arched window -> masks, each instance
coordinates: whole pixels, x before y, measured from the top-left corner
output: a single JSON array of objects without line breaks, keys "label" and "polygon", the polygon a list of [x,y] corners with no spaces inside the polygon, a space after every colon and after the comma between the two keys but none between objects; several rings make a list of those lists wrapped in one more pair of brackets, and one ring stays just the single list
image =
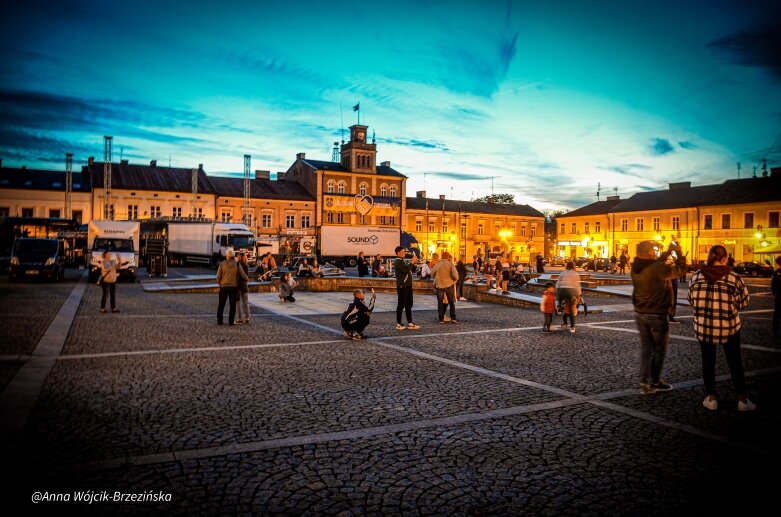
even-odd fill
[{"label": "arched window", "polygon": [[360,195],[366,195],[368,190],[368,184],[364,182],[362,182],[359,186],[359,191]]},{"label": "arched window", "polygon": [[388,190],[388,188],[386,184],[382,184],[380,188],[380,195],[383,196],[387,196]]},{"label": "arched window", "polygon": [[389,196],[394,198],[397,197],[397,189],[396,185],[391,185],[389,189]]},{"label": "arched window", "polygon": [[346,182],[344,181],[340,181],[338,184],[337,188],[338,193],[343,194],[345,193],[346,189]]},{"label": "arched window", "polygon": [[330,193],[334,193],[336,184],[334,180],[329,180],[327,183],[327,192]]}]

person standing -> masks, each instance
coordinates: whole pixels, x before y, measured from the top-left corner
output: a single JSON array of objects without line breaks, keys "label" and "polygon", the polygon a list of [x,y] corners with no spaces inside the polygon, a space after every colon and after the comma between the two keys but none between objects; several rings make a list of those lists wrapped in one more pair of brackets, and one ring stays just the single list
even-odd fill
[{"label": "person standing", "polygon": [[[507,252],[502,252],[497,262],[497,277],[501,274],[501,291],[503,295],[510,294],[508,289],[508,285],[510,276],[510,261],[508,257]],[[497,285],[497,292],[500,288],[499,285]]]},{"label": "person standing", "polygon": [[541,300],[540,309],[544,316],[543,332],[547,333],[552,332],[550,327],[555,313],[555,290],[553,282],[547,282],[544,287],[545,288]]},{"label": "person standing", "polygon": [[673,245],[657,259],[656,254],[656,241],[643,241],[637,245],[637,256],[631,267],[631,273],[633,284],[632,302],[634,306],[636,324],[638,328],[640,337],[640,393],[646,395],[672,390],[672,386],[662,379],[661,375],[669,339],[669,316],[672,305],[675,301],[673,295],[672,280],[680,276],[683,266],[673,261],[671,255]]},{"label": "person standing", "polygon": [[226,259],[219,266],[216,279],[219,285],[219,296],[217,320],[219,325],[223,325],[224,310],[226,302],[229,300],[229,325],[234,325],[236,313],[236,307],[239,296],[238,287],[238,278],[243,277],[247,281],[247,276],[243,269],[239,267],[237,263],[234,259],[234,251],[229,249],[226,253]]},{"label": "person standing", "polygon": [[570,320],[570,332],[575,334],[576,315],[578,300],[581,295],[580,275],[575,271],[575,264],[570,259],[567,263],[564,271],[560,274],[556,284],[556,295],[558,307],[563,313],[564,309],[563,304],[567,301],[566,308],[569,312]]},{"label": "person standing", "polygon": [[118,255],[116,259],[111,259],[109,250],[103,250],[101,257],[101,281],[100,285],[102,290],[100,313],[107,313],[106,306],[107,300],[110,296],[111,313],[118,313],[119,311],[116,306],[116,285],[118,277],[118,272],[120,265]]},{"label": "person standing", "polygon": [[444,251],[442,257],[432,269],[432,274],[436,291],[438,306],[438,315],[439,323],[445,323],[445,313],[448,303],[450,308],[450,323],[459,323],[456,317],[455,305],[456,301],[455,284],[459,277],[457,270],[450,260],[452,258],[449,252]]},{"label": "person standing", "polygon": [[484,261],[483,273],[489,292],[492,288],[493,280],[493,273],[494,269],[489,260]]},{"label": "person standing", "polygon": [[467,276],[467,267],[464,261],[464,257],[460,257],[456,265],[456,269],[459,277],[456,284],[456,288],[458,300],[462,301],[466,301],[466,299],[463,295],[463,288],[465,280]]},{"label": "person standing", "polygon": [[710,249],[707,260],[707,264],[694,273],[690,282],[688,299],[694,310],[694,327],[702,355],[702,370],[705,390],[708,394],[701,404],[709,410],[717,410],[715,367],[717,346],[721,345],[728,363],[735,391],[738,397],[738,411],[751,411],[757,408],[747,397],[744,371],[741,356],[740,322],[739,311],[748,305],[749,293],[740,276],[733,272],[728,265],[727,249],[723,246],[717,245]]},{"label": "person standing", "polygon": [[616,272],[616,265],[618,261],[618,260],[614,253],[610,258],[611,270],[611,274],[615,274]]},{"label": "person standing", "polygon": [[248,259],[244,253],[239,253],[237,261],[238,267],[244,271],[246,277],[239,275],[237,277],[238,297],[237,304],[237,314],[238,318],[236,321],[237,324],[250,324],[250,316],[248,298],[248,288],[249,268]]},{"label": "person standing", "polygon": [[774,272],[771,282],[771,289],[774,296],[774,310],[772,322],[773,330],[773,335],[777,338],[781,336],[781,331],[779,327],[781,323],[781,255],[776,257],[775,261],[778,267]]},{"label": "person standing", "polygon": [[544,261],[542,256],[538,254],[536,258],[536,269],[538,274],[541,274],[545,272],[544,269]]},{"label": "person standing", "polygon": [[625,270],[628,264],[629,259],[628,258],[628,254],[627,256],[626,250],[622,250],[621,254],[619,258],[619,271],[621,275],[625,275]]},{"label": "person standing", "polygon": [[357,261],[357,265],[358,273],[359,277],[363,277],[368,275],[369,271],[369,265],[370,265],[368,260],[365,256],[363,251],[358,253]]},{"label": "person standing", "polygon": [[[417,262],[417,256],[413,254],[410,265],[405,262],[406,249],[402,246],[395,247],[396,258],[394,264],[398,302],[397,301],[396,316],[397,321],[396,330],[403,330],[408,329],[415,330],[421,328],[412,321],[413,291],[412,284]],[[406,326],[402,325],[402,312],[405,312],[407,322]]]}]

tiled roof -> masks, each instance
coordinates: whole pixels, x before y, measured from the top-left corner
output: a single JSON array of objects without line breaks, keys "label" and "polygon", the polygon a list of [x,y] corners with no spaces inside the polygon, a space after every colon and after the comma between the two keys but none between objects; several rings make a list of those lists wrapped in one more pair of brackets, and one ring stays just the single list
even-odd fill
[{"label": "tiled roof", "polygon": [[781,174],[777,173],[768,177],[762,177],[728,180],[719,186],[706,197],[701,204],[705,205],[736,204],[756,203],[772,201],[781,201]]},{"label": "tiled roof", "polygon": [[637,193],[613,207],[612,212],[616,213],[652,210],[662,210],[680,208],[694,207],[703,204],[703,200],[708,199],[721,185],[707,185],[696,187],[689,187]]},{"label": "tiled roof", "polygon": [[[20,168],[6,168],[4,167],[0,169],[0,188],[42,190],[65,191],[65,171],[55,171]],[[82,172],[77,171],[73,171],[72,181],[73,183],[73,192],[90,192],[90,187],[89,176]]]},{"label": "tiled roof", "polygon": [[[124,163],[112,163],[112,170],[111,183],[112,189],[158,191],[191,192],[191,182],[192,168],[175,168],[146,165],[139,165]],[[95,162],[90,165],[84,166],[83,170],[88,170],[92,181],[93,189],[103,189],[103,162]],[[199,168],[198,175],[198,194],[213,194],[214,190],[205,172]]]},{"label": "tiled roof", "polygon": [[557,219],[562,218],[580,216],[601,215],[609,213],[615,206],[623,201],[619,199],[609,199],[611,200],[599,201],[579,208],[570,212],[557,216]]},{"label": "tiled roof", "polygon": [[[296,182],[290,181],[279,181],[253,178],[250,182],[250,189],[251,197],[255,199],[283,199],[309,201],[315,202],[315,198],[309,195],[301,185]],[[234,197],[243,198],[244,192],[244,182],[243,178],[231,177],[222,177],[210,176],[209,180],[213,186],[216,194],[221,197]]]},{"label": "tiled roof", "polygon": [[427,201],[429,211],[459,212],[480,213],[495,215],[511,215],[537,217],[545,217],[542,213],[528,205],[490,203],[445,199],[413,197],[406,197],[406,209],[421,210],[425,210]]},{"label": "tiled roof", "polygon": [[[318,170],[322,170],[344,172],[351,172],[351,171],[339,163],[335,162],[315,160],[307,159],[302,160],[313,168]],[[392,176],[404,178],[407,177],[391,167],[380,165],[375,167],[376,171],[376,174],[384,176]]]}]

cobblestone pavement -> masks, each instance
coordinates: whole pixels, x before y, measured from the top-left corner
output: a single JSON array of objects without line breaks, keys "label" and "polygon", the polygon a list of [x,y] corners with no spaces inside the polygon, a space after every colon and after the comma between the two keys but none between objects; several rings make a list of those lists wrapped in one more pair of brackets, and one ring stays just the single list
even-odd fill
[{"label": "cobblestone pavement", "polygon": [[[3,444],[8,468],[18,475],[7,486],[12,505],[46,512],[183,514],[486,515],[639,515],[723,513],[734,505],[747,513],[772,499],[771,480],[762,470],[776,467],[779,456],[781,345],[768,337],[771,301],[760,284],[743,321],[744,358],[751,397],[760,408],[751,414],[738,413],[724,358],[718,358],[720,409],[713,413],[702,408],[699,345],[692,339],[690,309],[678,308],[682,323],[673,327],[664,375],[677,388],[669,393],[640,397],[636,378],[638,343],[631,312],[580,316],[576,333],[542,334],[540,311],[482,304],[459,313],[460,325],[437,324],[434,310],[416,310],[420,331],[396,331],[393,312],[375,314],[365,342],[346,340],[334,315],[295,316],[255,307],[251,325],[216,326],[216,294],[145,294],[137,283],[118,285],[119,314],[99,314],[99,290],[88,284],[64,345],[17,442]],[[63,284],[0,284],[2,300],[11,300],[14,322],[4,319],[0,383],[28,361],[38,340],[75,284],[76,272]],[[171,494],[171,502],[74,502],[76,491],[99,493]],[[70,495],[71,502],[29,502],[35,492]],[[41,319],[24,319],[34,311]]]}]

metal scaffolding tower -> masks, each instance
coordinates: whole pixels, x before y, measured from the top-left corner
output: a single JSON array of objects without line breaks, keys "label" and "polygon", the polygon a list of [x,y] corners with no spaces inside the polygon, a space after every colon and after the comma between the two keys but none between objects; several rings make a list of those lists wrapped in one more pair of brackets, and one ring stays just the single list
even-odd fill
[{"label": "metal scaffolding tower", "polygon": [[197,215],[196,205],[198,190],[198,177],[199,169],[192,169],[191,182],[191,189],[192,193],[191,198],[191,217],[195,218]]},{"label": "metal scaffolding tower", "polygon": [[340,155],[339,144],[338,142],[334,142],[333,147],[334,145],[332,152],[332,162],[336,163],[340,163],[341,159]]},{"label": "metal scaffolding tower", "polygon": [[73,153],[66,153],[65,188],[65,195],[64,218],[67,219],[72,219],[72,187],[73,183],[72,172],[72,161]]},{"label": "metal scaffolding tower", "polygon": [[252,223],[251,209],[250,205],[251,193],[250,172],[251,168],[251,155],[245,154],[244,157],[244,197],[242,211],[242,222],[249,227]]},{"label": "metal scaffolding tower", "polygon": [[114,216],[114,211],[111,202],[111,178],[112,144],[113,136],[104,136],[104,220],[113,220]]}]

